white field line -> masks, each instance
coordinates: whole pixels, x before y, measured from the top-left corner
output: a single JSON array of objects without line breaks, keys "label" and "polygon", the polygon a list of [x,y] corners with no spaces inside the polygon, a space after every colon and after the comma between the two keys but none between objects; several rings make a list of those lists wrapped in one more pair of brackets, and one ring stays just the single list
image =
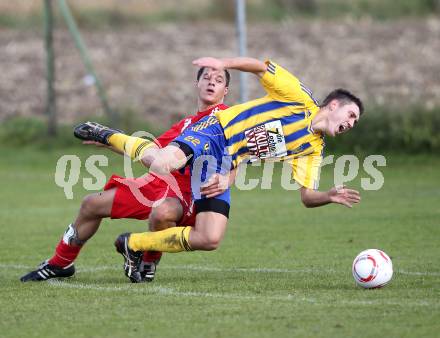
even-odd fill
[{"label": "white field line", "polygon": [[438,302],[430,302],[425,300],[417,301],[402,301],[370,300],[354,300],[350,301],[344,300],[338,300],[334,302],[322,301],[319,302],[312,298],[308,298],[303,296],[290,294],[275,296],[260,294],[256,296],[237,293],[215,293],[205,292],[181,291],[173,288],[157,286],[151,286],[151,284],[142,284],[148,287],[139,288],[135,287],[131,284],[124,286],[103,286],[95,284],[88,284],[72,282],[67,282],[56,280],[50,280],[46,282],[51,286],[72,289],[89,290],[107,292],[127,292],[148,295],[171,296],[201,298],[210,298],[236,300],[257,301],[273,301],[278,302],[282,301],[299,304],[306,303],[316,305],[326,305],[334,307],[335,305],[350,306],[380,305],[387,306],[401,306],[405,307],[412,306],[417,306],[435,308],[440,307]]},{"label": "white field line", "polygon": [[[338,271],[331,269],[326,270],[312,269],[289,269],[267,268],[225,268],[204,266],[190,265],[168,266],[170,265],[160,265],[160,269],[171,270],[203,271],[210,272],[234,272],[257,273],[302,273],[325,272],[335,273]],[[79,272],[88,272],[108,270],[115,270],[122,271],[122,268],[118,265],[116,266],[108,266],[94,267],[86,268],[88,267],[78,269]]]},{"label": "white field line", "polygon": [[[155,295],[174,296],[197,297],[218,298],[222,298],[244,300],[256,300],[262,297],[257,296],[238,294],[200,292],[188,291],[180,291],[173,288],[158,286],[151,286],[151,284],[140,284],[141,286],[146,285],[149,287],[143,288],[137,288],[130,284],[123,286],[103,286],[96,284],[88,284],[72,282],[68,282],[57,280],[49,280],[48,282],[51,286],[78,289],[84,289],[98,291],[108,291],[112,292],[116,291],[131,292],[139,294],[148,294]],[[294,296],[289,294],[285,296],[273,296],[265,297],[265,299],[280,300],[290,300]]]},{"label": "white field line", "polygon": [[[205,266],[189,265],[182,265],[174,266],[160,265],[160,269],[181,270],[217,272],[234,272],[257,273],[279,273],[283,274],[296,273],[317,273],[321,272],[328,273],[341,273],[345,271],[332,269],[322,269],[314,268],[292,269],[268,268],[260,267],[262,268],[225,268]],[[113,266],[106,266],[86,267],[77,269],[78,272],[82,272],[113,271],[122,271],[122,267],[118,265]],[[396,270],[395,273],[404,275],[425,276],[440,276],[440,272],[424,272],[400,270]],[[0,264],[0,269],[7,269],[30,270],[35,269],[36,266],[19,265],[9,264]]]},{"label": "white field line", "polygon": [[[48,280],[47,283],[54,287],[74,289],[90,290],[106,292],[125,292],[165,296],[175,296],[201,298],[199,297],[238,300],[265,301],[285,301],[295,303],[305,303],[321,305],[334,304],[333,302],[319,302],[312,298],[308,298],[303,296],[290,294],[275,296],[260,294],[257,296],[241,294],[182,291],[172,288],[157,286],[151,286],[151,284],[141,284],[149,286],[141,288],[135,287],[131,284],[120,286],[106,286],[95,284],[89,284],[56,280]],[[299,269],[295,270],[285,269],[261,268],[224,268],[188,265],[186,266],[163,266],[167,269],[218,272],[252,272],[274,273],[323,272],[329,272],[334,273],[338,271],[334,270],[310,269]],[[428,306],[432,308],[439,308],[439,302],[420,301],[412,302],[404,301],[400,302],[396,301],[374,300],[353,300],[351,301],[339,300],[336,302],[341,305],[378,305],[401,306]],[[122,271],[122,268],[117,266],[99,266],[79,269],[78,272],[110,271]],[[23,265],[0,264],[0,269],[29,270],[34,269],[35,267]],[[440,276],[439,272],[418,272],[398,271],[398,273],[413,275],[419,275]]]},{"label": "white field line", "polygon": [[397,270],[396,273],[407,275],[424,276],[440,276],[440,272],[423,272],[411,271],[401,270]]}]

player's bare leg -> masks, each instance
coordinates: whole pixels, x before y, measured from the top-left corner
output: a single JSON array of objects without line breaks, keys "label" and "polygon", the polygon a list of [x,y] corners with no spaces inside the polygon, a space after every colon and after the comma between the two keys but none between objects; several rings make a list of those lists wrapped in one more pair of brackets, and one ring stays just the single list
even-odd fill
[{"label": "player's bare leg", "polygon": [[[187,159],[183,151],[176,146],[168,146],[162,149],[158,148],[155,143],[145,139],[126,135],[116,130],[94,123],[87,122],[78,126],[75,130],[75,135],[84,140],[98,142],[111,147],[117,151],[125,154],[136,160],[140,160],[144,165],[150,168],[150,173],[159,177],[165,181],[175,192],[180,192],[178,184],[170,172],[183,166],[187,163]],[[126,271],[132,271],[133,269],[139,272],[134,278],[130,278],[135,282],[142,281],[152,281],[154,277],[156,265],[161,256],[160,250],[142,250],[150,252],[136,256],[136,262],[127,259],[124,267]],[[171,214],[170,202],[168,201],[155,208],[150,216],[150,221],[153,227],[161,228],[167,228],[175,225],[180,218],[182,213],[180,203],[177,210],[179,214]],[[96,229],[100,225],[92,219],[90,229],[93,230],[93,221]],[[120,243],[119,253],[125,250],[125,243]],[[128,257],[128,253],[124,256]]]},{"label": "player's bare leg", "polygon": [[200,250],[209,251],[214,250],[218,248],[225,234],[228,220],[226,216],[216,212],[202,212],[197,214],[195,227],[189,234],[189,244],[192,250]]},{"label": "player's bare leg", "polygon": [[125,263],[124,267],[125,273],[132,282],[141,282],[142,280],[138,267],[142,258],[141,252],[151,250],[165,252],[175,252],[199,250],[211,251],[217,249],[225,233],[228,218],[222,214],[215,212],[202,212],[196,215],[196,223],[194,228],[189,226],[185,227],[175,227],[156,232],[136,233],[131,234],[129,233],[122,234],[116,239],[115,244],[117,251],[123,255]]},{"label": "player's bare leg", "polygon": [[[140,159],[143,164],[150,169],[150,173],[155,175],[166,181],[171,188],[178,190],[178,184],[169,173],[183,167],[189,162],[185,152],[176,145],[169,145],[161,149],[152,142],[136,137],[129,136],[103,126],[85,123],[77,128],[80,138],[100,142],[126,154],[134,159]],[[124,268],[127,276],[134,282],[142,281],[138,270],[142,257],[141,251],[155,251],[176,252],[186,250],[192,250],[189,237],[192,227],[173,227],[161,231],[135,234],[140,236],[136,243],[136,236],[130,236],[126,234],[119,236],[115,243],[116,248],[124,257],[125,263]],[[213,216],[210,212],[203,215],[198,215],[198,221],[199,229],[194,229],[193,241],[196,249],[201,250],[212,250],[216,248],[223,237],[227,222],[227,217],[221,215]],[[219,231],[207,232],[202,225],[204,218],[215,227],[218,221]],[[129,239],[135,244],[130,244]],[[135,247],[138,242],[138,248]],[[146,241],[148,245],[144,245]]]},{"label": "player's bare leg", "polygon": [[92,237],[98,229],[103,218],[111,217],[111,211],[116,190],[116,187],[105,191],[88,195],[83,200],[78,215],[75,221],[72,225],[78,235],[73,239],[83,243]]},{"label": "player's bare leg", "polygon": [[55,249],[55,253],[52,258],[42,263],[37,269],[23,276],[20,281],[41,281],[56,277],[69,277],[73,275],[75,271],[73,263],[86,241],[92,237],[96,233],[103,218],[110,216],[114,197],[116,189],[111,189],[106,191],[86,196],[83,200],[76,220],[69,226]]},{"label": "player's bare leg", "polygon": [[179,169],[183,167],[187,164],[188,160],[185,154],[178,146],[174,145],[169,145],[163,148],[150,148],[144,151],[141,160],[144,165],[150,169],[150,173],[153,173],[159,175],[167,175],[171,172],[175,170]]},{"label": "player's bare leg", "polygon": [[150,231],[157,231],[164,230],[168,228],[176,226],[176,223],[182,218],[183,214],[183,210],[181,202],[175,198],[166,198],[161,204],[153,208],[150,215],[149,220],[149,227]]},{"label": "player's bare leg", "polygon": [[222,214],[215,212],[202,212],[196,215],[196,223],[194,228],[190,227],[175,227],[160,231],[155,232],[137,233],[129,234],[128,249],[134,252],[153,250],[165,252],[176,252],[198,250],[210,251],[216,249],[222,240],[226,229],[228,218]]},{"label": "player's bare leg", "polygon": [[[180,201],[175,198],[166,198],[162,203],[152,209],[149,218],[149,231],[159,231],[176,226],[177,222],[183,217],[183,208]],[[150,251],[152,250],[144,252],[139,269],[140,274],[143,281],[150,282],[154,279],[157,267],[162,256],[162,252],[158,251]]]},{"label": "player's bare leg", "polygon": [[174,170],[178,169],[186,165],[188,160],[182,150],[177,145],[169,145],[163,148],[159,148],[153,141],[137,137],[127,135],[118,130],[114,129],[92,122],[86,122],[76,127],[74,132],[75,136],[83,140],[97,142],[107,146],[111,146],[117,152],[123,153],[135,160],[139,160],[154,173],[158,175],[167,175]]},{"label": "player's bare leg", "polygon": [[[226,229],[228,218],[220,213],[214,212],[202,212],[197,214],[196,219],[195,227],[188,231],[189,235],[187,241],[191,250],[200,250],[209,251],[217,249],[224,236]],[[136,243],[134,247],[130,245],[128,246],[135,251],[141,251],[153,249],[163,248],[165,252],[174,252],[183,251],[183,246],[180,251],[179,248],[172,249],[168,247],[166,242],[168,238],[165,236],[163,240],[156,243],[148,242],[148,234],[155,235],[152,233],[143,233],[145,241],[141,239],[141,241]],[[164,229],[155,233],[160,233],[165,234]],[[182,230],[189,227],[176,227]],[[135,236],[139,234],[131,234]]]}]

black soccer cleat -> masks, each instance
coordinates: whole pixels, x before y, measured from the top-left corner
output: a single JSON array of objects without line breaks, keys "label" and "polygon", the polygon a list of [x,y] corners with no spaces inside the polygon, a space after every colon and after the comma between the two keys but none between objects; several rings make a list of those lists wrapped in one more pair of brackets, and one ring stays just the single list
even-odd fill
[{"label": "black soccer cleat", "polygon": [[108,139],[112,135],[116,133],[123,133],[123,131],[116,129],[110,128],[103,125],[97,123],[88,121],[80,124],[74,128],[74,136],[82,140],[98,142],[105,145],[109,145]]},{"label": "black soccer cleat", "polygon": [[28,273],[20,278],[20,282],[37,281],[44,281],[53,278],[65,278],[73,276],[75,272],[75,268],[73,263],[64,268],[49,264],[48,261],[44,261],[37,269]]},{"label": "black soccer cleat", "polygon": [[132,250],[128,247],[128,240],[130,236],[130,232],[119,235],[114,244],[116,248],[117,252],[119,252],[124,258],[124,264],[123,269],[124,267],[125,274],[133,283],[137,283],[142,282],[142,278],[138,268],[140,264],[143,255],[142,251],[136,252]]},{"label": "black soccer cleat", "polygon": [[140,273],[142,282],[151,282],[154,280],[157,267],[159,260],[152,262],[147,262],[141,261],[140,265],[139,265],[138,269]]}]

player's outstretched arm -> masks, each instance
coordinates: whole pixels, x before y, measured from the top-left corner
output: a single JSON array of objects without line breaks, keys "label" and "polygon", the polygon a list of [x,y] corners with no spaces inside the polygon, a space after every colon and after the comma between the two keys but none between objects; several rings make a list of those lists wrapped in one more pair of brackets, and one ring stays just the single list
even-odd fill
[{"label": "player's outstretched arm", "polygon": [[246,57],[223,58],[219,59],[211,57],[203,57],[193,61],[193,65],[200,67],[207,67],[215,69],[233,69],[253,73],[260,77],[262,77],[265,72],[268,66],[263,62],[254,58]]},{"label": "player's outstretched arm", "polygon": [[358,191],[342,186],[340,187],[335,187],[326,192],[317,191],[303,187],[301,189],[301,198],[304,205],[309,208],[317,207],[325,205],[331,203],[335,203],[343,205],[350,208],[355,204],[359,203],[361,199]]}]

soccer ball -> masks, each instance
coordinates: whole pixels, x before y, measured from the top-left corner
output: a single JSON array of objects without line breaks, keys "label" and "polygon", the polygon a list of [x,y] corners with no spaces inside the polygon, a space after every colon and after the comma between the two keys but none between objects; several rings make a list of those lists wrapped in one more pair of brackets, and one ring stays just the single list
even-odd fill
[{"label": "soccer ball", "polygon": [[364,288],[379,288],[384,286],[391,280],[393,273],[393,268],[391,258],[384,252],[377,249],[369,249],[364,251],[363,251],[357,255],[353,262],[352,269],[352,273],[355,280],[358,285]]}]

